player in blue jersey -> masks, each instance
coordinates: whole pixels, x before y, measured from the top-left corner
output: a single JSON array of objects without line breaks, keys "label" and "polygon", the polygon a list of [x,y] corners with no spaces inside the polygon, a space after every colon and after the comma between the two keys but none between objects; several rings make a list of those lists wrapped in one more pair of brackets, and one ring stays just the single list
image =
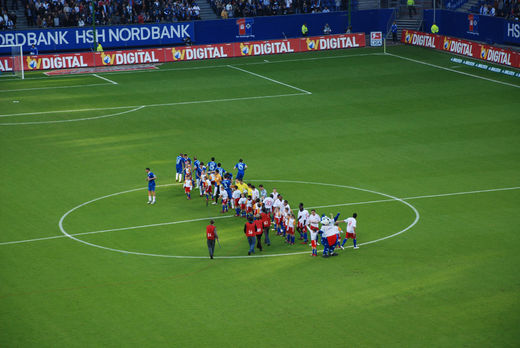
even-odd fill
[{"label": "player in blue jersey", "polygon": [[239,161],[235,166],[234,168],[238,170],[236,178],[238,180],[243,180],[244,175],[247,168],[247,166],[243,161],[242,159],[239,159]]},{"label": "player in blue jersey", "polygon": [[208,162],[207,167],[207,168],[210,173],[215,171],[217,167],[217,163],[215,162],[215,158],[213,157],[212,156],[211,161]]},{"label": "player in blue jersey", "polygon": [[226,170],[222,168],[221,163],[218,163],[217,165],[216,172],[217,170],[224,179],[226,172]]},{"label": "player in blue jersey", "polygon": [[182,153],[181,153],[177,156],[176,161],[176,181],[181,182],[182,180],[182,176],[184,169],[184,161],[185,161],[184,157]]},{"label": "player in blue jersey", "polygon": [[201,184],[200,180],[201,180],[202,171],[202,167],[205,165],[197,159],[198,158],[194,157],[194,164],[196,183],[196,189],[198,189],[199,188]]},{"label": "player in blue jersey", "polygon": [[148,204],[155,204],[156,200],[155,189],[156,183],[155,185],[156,176],[151,172],[150,168],[146,168],[145,170],[147,174],[147,178],[146,179],[148,183]]},{"label": "player in blue jersey", "polygon": [[221,184],[222,184],[223,188],[226,192],[228,196],[228,206],[231,207],[232,194],[231,187],[231,181],[229,176],[228,173],[226,173],[223,175],[224,179]]}]

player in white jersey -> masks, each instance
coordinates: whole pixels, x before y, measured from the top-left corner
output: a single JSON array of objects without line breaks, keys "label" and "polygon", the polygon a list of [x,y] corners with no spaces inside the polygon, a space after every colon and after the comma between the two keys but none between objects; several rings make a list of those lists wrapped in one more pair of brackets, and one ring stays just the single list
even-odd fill
[{"label": "player in white jersey", "polygon": [[307,228],[306,228],[308,221],[309,214],[307,210],[303,208],[305,204],[301,203],[299,205],[299,209],[297,217],[297,229],[300,235],[300,240],[304,240],[305,241],[301,243],[303,244],[307,244],[308,243],[307,232]]},{"label": "player in white jersey", "polygon": [[222,202],[222,213],[224,213],[228,212],[228,194],[226,190],[221,186],[220,189],[220,195]]},{"label": "player in white jersey", "polygon": [[313,256],[317,256],[317,239],[319,228],[319,224],[321,220],[320,216],[318,215],[314,209],[313,209],[310,214],[307,221],[308,223],[307,227],[310,233],[311,239],[312,254]]},{"label": "player in white jersey", "polygon": [[265,198],[263,202],[268,214],[271,214],[272,210],[273,212],[273,207],[274,201],[272,193],[270,196]]},{"label": "player in white jersey", "polygon": [[252,188],[252,197],[253,201],[257,202],[255,201],[260,198],[260,193],[258,189],[253,185]]},{"label": "player in white jersey", "polygon": [[275,197],[277,198],[273,197],[274,199],[273,208],[279,208],[282,212],[283,210],[283,206],[281,198],[280,200],[281,196],[280,196]]},{"label": "player in white jersey", "polygon": [[352,217],[350,217],[343,221],[347,224],[345,238],[341,244],[341,248],[344,249],[344,246],[348,239],[353,239],[353,241],[354,249],[358,249],[356,235],[356,228],[357,222],[356,217],[357,219],[357,213],[353,213]]},{"label": "player in white jersey", "polygon": [[278,193],[276,188],[273,188],[272,195],[274,200],[278,199],[279,193]]},{"label": "player in white jersey", "polygon": [[241,194],[241,196],[238,202],[239,207],[237,211],[239,211],[242,217],[246,217],[247,199],[244,194]]},{"label": "player in white jersey", "polygon": [[232,204],[233,210],[234,208],[236,212],[236,216],[239,216],[240,214],[240,209],[239,200],[241,196],[241,193],[239,189],[234,186],[234,189],[232,193]]},{"label": "player in white jersey", "polygon": [[291,210],[290,206],[287,200],[283,200],[283,209],[284,209],[288,208],[289,210],[290,212]]},{"label": "player in white jersey", "polygon": [[184,183],[183,186],[184,187],[187,198],[189,201],[191,198],[191,190],[193,185],[192,184],[192,180],[190,178],[186,178]]}]

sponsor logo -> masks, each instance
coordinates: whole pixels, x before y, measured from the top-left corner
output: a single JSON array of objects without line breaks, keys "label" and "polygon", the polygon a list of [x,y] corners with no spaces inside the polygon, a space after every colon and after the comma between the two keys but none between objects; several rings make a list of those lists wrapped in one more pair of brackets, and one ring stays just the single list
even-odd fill
[{"label": "sponsor logo", "polygon": [[407,31],[405,31],[405,43],[411,44],[412,42],[412,38],[411,34]]},{"label": "sponsor logo", "polygon": [[175,61],[180,60],[184,60],[185,54],[185,50],[178,50],[174,48],[172,48],[172,52],[173,60]]},{"label": "sponsor logo", "polygon": [[312,40],[308,38],[307,37],[306,43],[308,51],[309,50],[317,50],[319,46],[318,44],[319,40]]},{"label": "sponsor logo", "polygon": [[180,50],[172,48],[173,61],[181,60],[195,60],[212,59],[219,58],[228,57],[227,53],[224,50],[224,46],[207,46],[205,47],[192,47]]},{"label": "sponsor logo", "polygon": [[469,14],[467,18],[468,22],[468,30],[467,32],[471,34],[475,34],[478,35],[478,27],[479,17],[478,15],[470,14]]},{"label": "sponsor logo", "polygon": [[360,47],[360,45],[357,41],[355,36],[342,36],[340,37],[333,37],[321,38],[314,40],[306,39],[306,44],[307,50],[326,50],[347,48]]},{"label": "sponsor logo", "polygon": [[457,40],[453,40],[446,37],[445,37],[443,41],[442,49],[446,51],[448,51],[452,53],[473,57],[473,47],[471,43],[463,42]]},{"label": "sponsor logo", "polygon": [[383,44],[383,37],[382,32],[371,32],[370,35],[370,45],[373,46],[382,46]]},{"label": "sponsor logo", "polygon": [[31,57],[27,57],[26,62],[27,60],[27,65],[30,70],[35,70],[33,69],[39,70],[41,65],[41,59],[37,58],[35,59]]},{"label": "sponsor logo", "polygon": [[269,42],[257,43],[246,44],[240,43],[240,51],[242,56],[251,55],[266,55],[271,54],[290,53],[295,52],[291,45],[290,41],[277,41],[273,42]]},{"label": "sponsor logo", "polygon": [[36,58],[31,57],[27,57],[26,61],[28,69],[33,70],[38,70],[71,68],[87,67],[89,65],[84,62],[83,56],[79,55],[75,55],[73,56],[56,56]]},{"label": "sponsor logo", "polygon": [[413,45],[424,46],[422,47],[436,48],[435,43],[435,37],[433,36],[422,34],[418,34],[414,33],[411,38],[410,42],[407,41],[407,43],[411,43]]},{"label": "sponsor logo", "polygon": [[121,52],[110,54],[101,53],[102,61],[103,65],[117,65],[138,64],[155,63],[160,61],[155,57],[155,51],[139,51],[135,52]]},{"label": "sponsor logo", "polygon": [[238,33],[237,38],[242,37],[254,37],[253,30],[254,19],[252,18],[241,18],[236,21],[236,24],[238,28]]},{"label": "sponsor logo", "polygon": [[506,35],[506,37],[511,38],[520,39],[520,24],[518,23],[511,22],[507,22]]},{"label": "sponsor logo", "polygon": [[480,58],[490,62],[506,65],[511,66],[511,53],[487,47],[481,46]]},{"label": "sponsor logo", "polygon": [[11,65],[11,59],[9,58],[0,58],[0,70],[1,72],[12,71],[13,69],[13,67]]}]

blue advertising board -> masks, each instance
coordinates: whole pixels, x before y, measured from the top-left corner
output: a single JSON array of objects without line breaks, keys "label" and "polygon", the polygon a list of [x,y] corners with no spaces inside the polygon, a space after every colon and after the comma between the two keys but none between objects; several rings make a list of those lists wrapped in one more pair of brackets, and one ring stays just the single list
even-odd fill
[{"label": "blue advertising board", "polygon": [[[182,22],[180,23],[154,24],[144,25],[109,26],[97,27],[96,30],[97,39],[105,49],[112,48],[126,48],[140,46],[150,46],[171,45],[182,43],[184,38],[188,35],[195,39],[195,32],[193,22]],[[10,31],[0,31],[0,45],[22,45],[27,52],[33,43],[40,52],[53,51],[61,51],[84,50],[92,48],[94,40],[93,30],[89,27],[81,28],[39,29],[32,30]],[[0,53],[10,53],[10,48],[0,48]]]},{"label": "blue advertising board", "polygon": [[[140,47],[154,47],[168,45],[174,45],[182,43],[184,38],[189,35],[195,44],[206,44],[289,38],[300,37],[302,24],[306,23],[309,30],[309,36],[322,35],[325,24],[329,24],[333,34],[345,33],[347,29],[348,17],[346,12],[323,13],[227,19],[159,24],[151,24],[116,26],[105,26],[96,28],[97,38],[105,49]],[[50,52],[87,50],[93,47],[93,28],[51,28],[42,29],[0,32],[0,45],[23,44],[25,51],[29,51],[31,45],[35,44],[39,52]],[[393,13],[393,9],[353,11],[352,15],[352,32],[386,31],[388,23]],[[10,48],[0,48],[0,53],[10,53]]]},{"label": "blue advertising board", "polygon": [[[489,43],[507,44],[520,45],[520,24],[516,21],[509,21],[502,18],[462,12],[443,10],[436,10],[436,23],[440,29],[439,34]],[[424,10],[424,22],[427,32],[433,23],[433,10]]]}]

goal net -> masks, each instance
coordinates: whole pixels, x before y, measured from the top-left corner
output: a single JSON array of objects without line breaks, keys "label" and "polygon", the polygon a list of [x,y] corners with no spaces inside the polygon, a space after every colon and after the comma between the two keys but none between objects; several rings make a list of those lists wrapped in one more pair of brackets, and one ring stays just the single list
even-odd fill
[{"label": "goal net", "polygon": [[24,79],[24,69],[23,58],[24,60],[23,51],[23,45],[0,45],[0,49],[4,49],[6,51],[10,51],[10,56],[7,56],[7,62],[8,62],[7,66],[4,66],[5,71],[4,72],[5,75],[13,75],[19,78]]}]

